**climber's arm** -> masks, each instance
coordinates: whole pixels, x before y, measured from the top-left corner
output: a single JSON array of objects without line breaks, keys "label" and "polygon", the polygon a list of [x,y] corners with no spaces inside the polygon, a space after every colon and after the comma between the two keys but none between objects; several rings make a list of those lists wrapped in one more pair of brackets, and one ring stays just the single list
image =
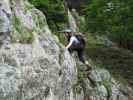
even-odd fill
[{"label": "climber's arm", "polygon": [[70,41],[68,45],[67,44],[66,49],[70,48],[71,44],[72,46],[73,41]]},{"label": "climber's arm", "polygon": [[74,39],[73,36],[70,40],[69,44],[66,46],[66,49],[69,49],[73,43],[74,41]]}]

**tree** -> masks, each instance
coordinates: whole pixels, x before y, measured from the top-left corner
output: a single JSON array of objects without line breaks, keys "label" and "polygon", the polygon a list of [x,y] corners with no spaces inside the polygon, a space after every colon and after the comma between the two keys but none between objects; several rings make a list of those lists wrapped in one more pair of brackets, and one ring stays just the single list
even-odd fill
[{"label": "tree", "polygon": [[90,4],[83,10],[87,21],[86,22],[86,29],[91,32],[101,34],[105,34],[111,39],[114,41],[116,41],[119,45],[133,50],[133,21],[132,23],[133,19],[133,1],[131,0],[125,1],[127,0],[91,0]]}]

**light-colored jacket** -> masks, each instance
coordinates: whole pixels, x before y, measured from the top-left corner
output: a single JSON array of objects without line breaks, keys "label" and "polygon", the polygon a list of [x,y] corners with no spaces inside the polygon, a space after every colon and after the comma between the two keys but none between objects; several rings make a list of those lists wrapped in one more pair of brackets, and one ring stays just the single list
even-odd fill
[{"label": "light-colored jacket", "polygon": [[77,44],[81,42],[75,37],[77,36],[71,36],[69,43],[66,47],[67,49],[71,47],[73,43]]}]

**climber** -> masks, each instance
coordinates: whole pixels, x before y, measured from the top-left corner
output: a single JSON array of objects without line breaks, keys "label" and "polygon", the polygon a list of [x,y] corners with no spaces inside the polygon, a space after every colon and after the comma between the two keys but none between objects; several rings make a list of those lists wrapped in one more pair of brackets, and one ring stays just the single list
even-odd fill
[{"label": "climber", "polygon": [[64,33],[66,37],[67,38],[69,43],[67,44],[66,49],[68,49],[68,50],[71,54],[73,51],[77,51],[78,55],[80,61],[82,62],[87,66],[87,70],[91,70],[91,67],[88,62],[89,61],[85,61],[84,51],[85,49],[85,41],[82,35],[75,35],[74,32],[70,29],[66,29],[61,32]]}]

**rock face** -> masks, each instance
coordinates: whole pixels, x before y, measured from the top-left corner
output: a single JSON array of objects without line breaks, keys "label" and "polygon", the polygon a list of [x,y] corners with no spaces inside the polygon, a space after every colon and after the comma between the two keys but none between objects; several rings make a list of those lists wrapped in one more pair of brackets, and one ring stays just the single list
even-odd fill
[{"label": "rock face", "polygon": [[[77,65],[78,63],[77,69],[78,67],[78,81],[76,85],[74,87],[74,92],[75,90],[79,97],[82,98],[80,97],[84,96],[84,99],[83,100],[132,100],[133,98],[132,99],[133,94],[132,93],[132,89],[125,85],[125,86],[121,83],[115,80],[108,71],[104,69],[100,69],[95,67],[89,74],[88,76],[87,74],[87,78],[85,78],[86,74],[85,76],[85,71],[83,71],[87,68],[84,65],[78,62]],[[77,100],[79,100],[78,98]],[[83,99],[79,99],[81,100]]]},{"label": "rock face", "polygon": [[68,9],[68,14],[69,26],[73,32],[75,32],[79,29],[77,29],[77,24],[73,16],[69,10]]},{"label": "rock face", "polygon": [[[7,4],[7,2],[2,2],[3,9],[0,14],[0,18],[3,18],[2,21],[0,29],[2,32],[1,36],[5,35],[8,31],[7,30],[8,27],[12,27],[11,36],[12,34],[11,40],[14,39],[14,41],[9,41],[2,44],[0,48],[0,100],[75,100],[74,97],[72,86],[76,83],[77,77],[76,73],[77,74],[76,64],[74,60],[70,55],[59,43],[57,39],[51,33],[48,27],[46,22],[45,17],[41,12],[34,8],[27,1],[19,0],[12,0],[11,2]],[[21,38],[27,39],[27,37],[22,37],[24,33],[25,32],[30,34],[32,32],[34,36],[34,40],[30,43],[25,43],[24,41],[20,41]],[[10,15],[11,19],[7,16],[6,17],[6,12],[4,12],[6,6],[4,5],[9,5],[11,11]],[[11,23],[11,25],[10,25],[6,23]],[[12,37],[16,35],[16,38]],[[8,35],[6,35],[7,39]],[[3,40],[0,41],[4,41],[4,38]],[[22,31],[25,30],[24,32]],[[20,39],[19,36],[21,37]]]},{"label": "rock face", "polygon": [[[111,76],[108,72],[104,70],[98,71],[95,70],[91,72],[90,78],[96,86],[92,86],[92,83],[86,78],[82,80],[83,85],[77,85],[78,83],[77,75],[78,77],[76,62],[75,60],[63,46],[59,42],[57,37],[52,34],[47,25],[45,17],[40,11],[36,9],[25,0],[10,0],[10,2],[7,0],[0,0],[2,5],[0,11],[0,35],[1,41],[0,39],[1,44],[0,49],[0,100],[84,100],[86,96],[86,98],[91,98],[85,100],[128,100],[129,95],[123,94],[129,92],[124,90],[124,93],[121,93],[120,90],[121,89],[115,80],[111,80],[111,86],[108,90],[105,84],[99,84],[104,80],[110,80]],[[109,90],[112,89],[112,91],[109,96]],[[81,67],[83,65],[77,64]],[[110,98],[107,97],[110,96]]]},{"label": "rock face", "polygon": [[[127,100],[131,99],[128,97],[132,96],[130,94],[131,90],[127,88],[120,88],[125,86],[123,86],[123,85],[112,78],[109,72],[103,69],[95,69],[97,70],[93,70],[90,75],[89,77],[92,81],[89,82],[95,87],[93,87],[90,85],[88,85],[89,81],[87,80],[84,81],[87,88],[86,89],[86,93],[91,94],[91,96],[92,100]],[[125,93],[127,94],[125,95],[124,93]],[[125,92],[123,91],[127,91]]]},{"label": "rock face", "polygon": [[[5,32],[9,32],[10,30],[10,25],[9,18],[8,18],[10,14],[10,13],[9,9],[7,12],[8,7],[7,5],[10,5],[9,4],[9,2],[4,3],[6,2],[3,1],[3,3],[1,0],[0,7],[0,33]],[[7,9],[5,9],[5,6],[6,6]],[[6,5],[3,4],[8,4]]]}]

